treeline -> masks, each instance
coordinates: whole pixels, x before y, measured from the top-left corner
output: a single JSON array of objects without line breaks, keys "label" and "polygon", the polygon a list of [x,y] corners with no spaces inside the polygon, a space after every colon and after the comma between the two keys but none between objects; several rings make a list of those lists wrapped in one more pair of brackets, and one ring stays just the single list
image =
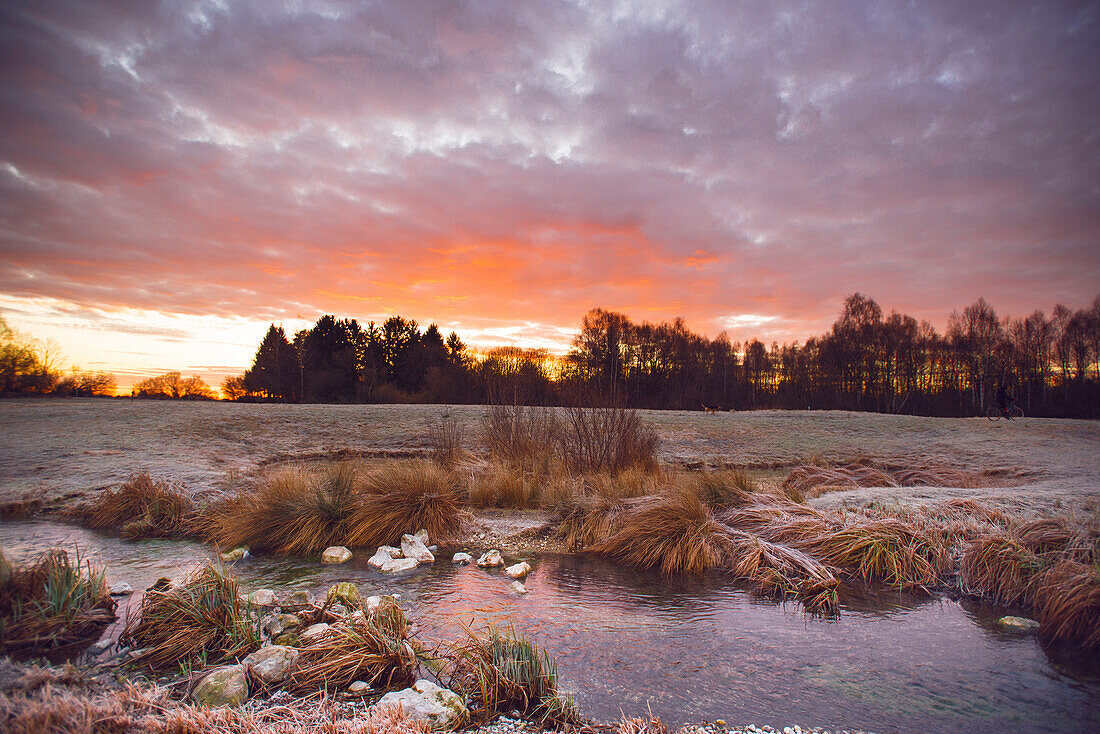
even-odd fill
[{"label": "treeline", "polygon": [[85,371],[74,369],[65,374],[55,366],[60,354],[58,347],[52,342],[42,342],[11,329],[4,319],[0,316],[0,395],[48,395],[80,397],[114,396],[116,388],[115,375],[100,371]]},{"label": "treeline", "polygon": [[1031,415],[1094,417],[1100,415],[1100,296],[1088,308],[1075,311],[1059,304],[1049,318],[1039,310],[1024,318],[1001,318],[983,298],[951,316],[942,336],[930,324],[896,312],[885,316],[876,302],[857,293],[846,299],[842,313],[829,332],[801,343],[765,346],[759,339],[733,343],[723,334],[712,340],[689,330],[681,319],[659,324],[634,323],[625,315],[596,308],[585,316],[570,353],[558,359],[545,351],[504,347],[472,355],[454,331],[445,340],[435,324],[422,331],[416,322],[396,315],[379,325],[328,315],[290,339],[280,326],[271,325],[248,372],[223,383],[223,394],[230,399],[323,402],[406,402],[566,404],[595,400],[641,408],[698,410],[703,404],[737,410],[760,408],[861,410],[924,415],[973,415],[982,413],[998,387],[1004,385]]}]

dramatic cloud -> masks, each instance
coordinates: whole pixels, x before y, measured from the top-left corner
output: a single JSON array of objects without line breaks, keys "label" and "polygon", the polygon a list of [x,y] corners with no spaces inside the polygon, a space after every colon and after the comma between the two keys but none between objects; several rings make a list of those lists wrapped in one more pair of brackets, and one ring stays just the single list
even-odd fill
[{"label": "dramatic cloud", "polygon": [[[474,341],[563,345],[585,311],[599,305],[652,321],[681,315],[698,331],[791,340],[828,328],[846,294],[857,290],[941,326],[948,312],[984,295],[1004,313],[1091,301],[1100,283],[1100,9],[1096,4],[1005,2],[632,3],[520,2],[13,2],[0,9],[0,286],[11,320],[135,335],[136,328],[183,330],[157,338],[200,342],[215,322],[253,349],[267,320],[310,321],[325,311],[376,320],[393,311],[458,330]],[[236,364],[222,348],[193,356],[201,366]]]}]

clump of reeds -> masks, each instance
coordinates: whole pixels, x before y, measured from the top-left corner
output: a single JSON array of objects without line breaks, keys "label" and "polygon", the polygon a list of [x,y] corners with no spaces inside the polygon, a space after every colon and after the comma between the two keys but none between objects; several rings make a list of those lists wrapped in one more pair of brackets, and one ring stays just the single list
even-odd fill
[{"label": "clump of reeds", "polygon": [[81,651],[100,636],[104,628],[116,619],[114,601],[109,595],[103,569],[94,567],[77,553],[72,556],[60,549],[52,549],[27,566],[11,567],[0,555],[0,653],[20,659],[43,656],[55,661],[65,659]]},{"label": "clump of reeds", "polygon": [[729,539],[699,496],[689,490],[675,488],[655,497],[645,499],[618,517],[618,527],[604,540],[593,547],[595,551],[640,568],[658,568],[663,574],[684,573],[696,573],[723,566],[731,548]]},{"label": "clump of reeds", "polygon": [[963,592],[985,597],[1006,605],[1028,604],[1033,600],[1035,591],[1034,583],[1037,576],[1045,567],[1043,560],[1016,539],[1002,534],[990,534],[970,544],[965,550],[960,560],[959,582]]},{"label": "clump of reeds", "polygon": [[619,528],[618,519],[626,510],[630,503],[620,500],[611,500],[606,498],[581,496],[574,498],[571,503],[560,510],[557,526],[557,535],[571,550],[585,550],[604,542]]},{"label": "clump of reeds", "polygon": [[562,429],[557,438],[563,462],[572,471],[579,474],[618,473],[631,468],[640,468],[645,471],[657,471],[657,451],[659,440],[656,431],[641,419],[636,411],[619,407],[593,408],[573,406],[565,409]]},{"label": "clump of reeds", "polygon": [[467,518],[463,508],[463,495],[456,475],[430,462],[418,461],[388,463],[368,474],[348,516],[347,527],[347,543],[356,546],[373,546],[398,543],[402,535],[425,529],[433,543],[458,536]]},{"label": "clump of reeds", "polygon": [[695,472],[686,475],[684,484],[697,494],[709,506],[714,509],[721,509],[733,507],[742,507],[758,502],[759,487],[744,470],[737,469],[726,470]]},{"label": "clump of reeds", "polygon": [[545,480],[542,476],[526,471],[521,467],[507,463],[495,462],[487,465],[471,468],[466,478],[466,483],[470,505],[485,507],[500,507],[521,508],[537,504],[541,486]]},{"label": "clump of reeds", "polygon": [[824,563],[846,571],[864,582],[876,582],[902,589],[917,587],[928,589],[939,585],[941,572],[949,562],[943,549],[916,525],[896,518],[882,518],[863,521],[797,541],[797,546],[811,552]]},{"label": "clump of reeds", "polygon": [[966,487],[988,486],[996,482],[988,473],[972,473],[948,467],[906,467],[898,468],[877,466],[869,460],[861,459],[842,465],[831,465],[821,459],[792,469],[782,484],[783,493],[793,501],[802,502],[830,491],[868,487],[902,487],[925,486]]},{"label": "clump of reeds", "polygon": [[264,550],[288,554],[306,554],[346,542],[358,480],[354,466],[349,463],[339,463],[327,467],[318,473],[300,467],[284,469],[265,479],[254,489],[214,505],[205,513],[206,535],[221,547],[249,546],[253,550]]},{"label": "clump of reeds", "polygon": [[179,486],[160,480],[155,480],[145,471],[131,476],[128,481],[116,489],[109,489],[101,494],[86,507],[76,511],[87,526],[98,529],[119,529],[124,537],[135,539],[147,537],[169,537],[191,534],[195,515],[195,505]]},{"label": "clump of reeds", "polygon": [[392,688],[412,684],[420,663],[409,640],[407,620],[402,609],[392,597],[383,597],[380,607],[364,621],[351,618],[339,621],[319,636],[300,648],[301,653],[292,676],[291,688],[299,691],[342,690],[358,679],[367,682],[374,688]]},{"label": "clump of reeds", "polygon": [[1031,590],[1040,623],[1039,633],[1042,637],[1052,641],[1077,643],[1090,650],[1100,650],[1100,570],[1094,565],[1089,565],[1071,560],[1062,560],[1051,567],[1035,579]]},{"label": "clump of reeds", "polygon": [[579,723],[579,715],[572,699],[558,691],[556,663],[550,655],[511,628],[501,629],[491,625],[483,638],[467,629],[467,640],[451,645],[447,655],[449,687],[471,700],[471,716],[475,722],[485,722],[497,715],[515,710],[524,717],[544,725],[562,726]]},{"label": "clump of reeds", "polygon": [[237,580],[209,563],[193,571],[181,584],[149,589],[144,595],[139,615],[129,621],[119,641],[141,652],[131,656],[131,662],[136,666],[159,671],[182,667],[196,667],[236,660],[245,656],[259,647],[261,640],[258,620],[240,598]]}]

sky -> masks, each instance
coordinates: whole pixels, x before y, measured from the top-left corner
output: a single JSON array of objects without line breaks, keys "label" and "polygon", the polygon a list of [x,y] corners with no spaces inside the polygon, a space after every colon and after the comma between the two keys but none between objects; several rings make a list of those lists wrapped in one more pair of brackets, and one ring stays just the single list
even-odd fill
[{"label": "sky", "polygon": [[394,312],[459,333],[472,346],[507,344],[566,349],[585,312],[599,306],[652,322],[682,316],[699,333],[785,342],[825,332],[853,291],[942,328],[949,313],[985,296],[1002,315],[1087,305],[1100,290],[1100,3],[994,0],[927,2],[560,2],[555,0],[350,2],[13,0],[0,5],[0,316],[17,329],[59,343],[66,364],[117,372],[121,383],[174,368],[212,381],[247,368],[269,322],[295,331],[325,313],[379,321]]}]

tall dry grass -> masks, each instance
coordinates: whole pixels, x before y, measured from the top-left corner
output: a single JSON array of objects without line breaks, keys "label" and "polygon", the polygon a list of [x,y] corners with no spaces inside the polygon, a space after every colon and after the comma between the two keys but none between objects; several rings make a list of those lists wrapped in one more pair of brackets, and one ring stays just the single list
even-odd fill
[{"label": "tall dry grass", "polygon": [[559,418],[552,408],[536,407],[513,404],[513,405],[487,405],[484,423],[485,435],[491,461],[506,464],[534,474],[547,474],[553,471],[557,460],[556,447],[561,428]]},{"label": "tall dry grass", "polygon": [[832,465],[822,460],[814,461],[792,469],[782,484],[784,495],[797,502],[802,502],[830,491],[871,487],[903,487],[926,486],[955,487],[963,488],[989,486],[1006,483],[1009,477],[1000,477],[988,472],[969,472],[942,466],[892,467],[878,466],[869,460],[863,459],[840,465]]},{"label": "tall dry grass", "polygon": [[723,566],[732,551],[732,543],[698,495],[688,490],[676,488],[668,490],[661,495],[640,501],[618,517],[617,526],[607,538],[593,546],[593,550],[631,566],[648,569],[659,569],[662,574],[669,575],[676,573],[698,573]]},{"label": "tall dry grass", "polygon": [[131,655],[131,664],[156,672],[180,668],[192,668],[232,661],[242,658],[260,646],[259,620],[240,598],[237,580],[216,567],[208,564],[192,571],[180,585],[146,591],[138,615],[129,620],[120,639],[121,644],[130,646],[141,653]]},{"label": "tall dry grass", "polygon": [[463,447],[463,436],[457,418],[449,413],[444,413],[430,423],[428,429],[428,441],[430,457],[435,462],[446,468],[452,468],[462,460],[466,453]]},{"label": "tall dry grass", "polygon": [[204,514],[204,535],[221,547],[249,546],[252,550],[269,551],[290,554],[306,554],[344,543],[349,535],[349,526],[359,482],[355,468],[350,462],[329,465],[319,472],[300,467],[284,469],[262,480],[253,491],[240,493],[209,508]]},{"label": "tall dry grass", "polygon": [[1089,565],[1071,560],[1061,560],[1050,567],[1035,580],[1032,591],[1040,623],[1040,636],[1051,641],[1076,643],[1093,652],[1100,650],[1100,570],[1094,565]]},{"label": "tall dry grass", "polygon": [[71,556],[61,549],[50,549],[31,564],[18,567],[11,566],[0,555],[0,653],[18,659],[45,657],[55,661],[67,659],[77,654],[98,638],[106,627],[116,619],[114,600],[109,596],[103,569],[94,567],[77,553]]},{"label": "tall dry grass", "polygon": [[73,513],[89,527],[99,529],[120,530],[124,537],[135,539],[146,537],[169,537],[193,534],[195,527],[195,505],[179,486],[160,480],[154,480],[146,471],[132,475],[121,487],[103,492],[87,506],[77,509]]},{"label": "tall dry grass", "polygon": [[354,546],[373,546],[398,543],[402,535],[426,529],[432,542],[444,542],[459,536],[468,516],[464,510],[465,498],[456,475],[428,461],[390,462],[368,473],[349,513],[347,525],[347,543]]}]

